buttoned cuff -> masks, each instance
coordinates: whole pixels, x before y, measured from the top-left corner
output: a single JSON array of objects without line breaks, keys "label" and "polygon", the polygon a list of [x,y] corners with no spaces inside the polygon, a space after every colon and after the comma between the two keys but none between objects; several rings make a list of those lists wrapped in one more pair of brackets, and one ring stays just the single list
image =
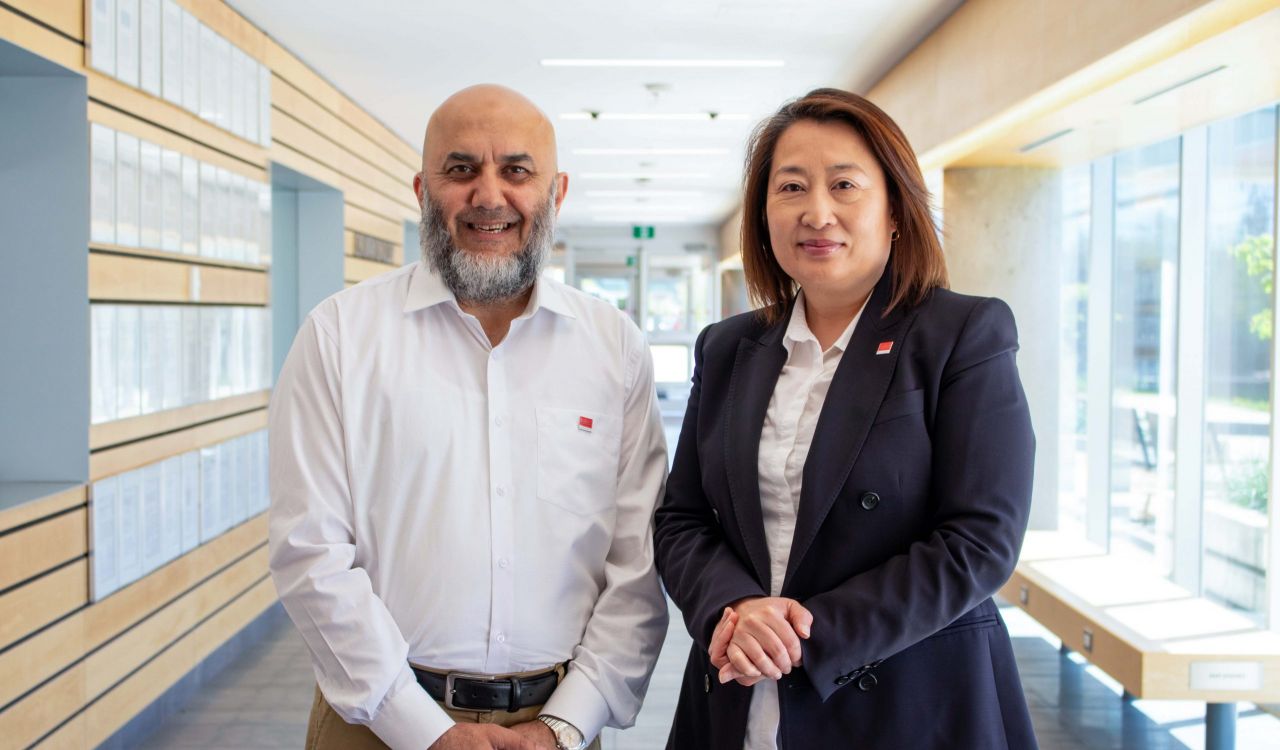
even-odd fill
[{"label": "buttoned cuff", "polygon": [[579,670],[571,665],[564,680],[556,689],[541,711],[545,714],[551,715],[571,723],[583,733],[585,739],[589,743],[598,735],[611,715],[611,711],[607,702],[591,681]]},{"label": "buttoned cuff", "polygon": [[393,750],[422,750],[431,746],[436,740],[453,726],[454,722],[417,682],[407,662],[388,695],[384,700],[368,726],[381,740]]}]

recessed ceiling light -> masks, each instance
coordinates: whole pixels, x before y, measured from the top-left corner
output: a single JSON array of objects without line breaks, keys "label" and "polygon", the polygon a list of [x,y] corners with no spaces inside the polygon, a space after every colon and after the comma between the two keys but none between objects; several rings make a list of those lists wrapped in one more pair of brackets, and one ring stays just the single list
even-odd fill
[{"label": "recessed ceiling light", "polygon": [[629,180],[638,179],[661,180],[684,180],[709,179],[710,175],[706,173],[684,172],[640,172],[628,173],[588,172],[575,175],[578,179],[597,180]]},{"label": "recessed ceiling light", "polygon": [[671,156],[711,156],[728,155],[730,150],[722,148],[579,148],[571,150],[574,155],[596,155],[619,156],[629,155],[652,156],[666,155]]},{"label": "recessed ceiling light", "polygon": [[741,121],[750,119],[750,115],[739,113],[728,113],[724,114],[713,112],[685,113],[628,113],[606,112],[571,112],[559,114],[559,118],[563,120],[575,120],[579,121],[596,120],[639,121],[704,121],[708,122],[724,120]]},{"label": "recessed ceiling light", "polygon": [[676,197],[685,198],[700,197],[704,195],[704,191],[656,190],[588,190],[584,192],[587,197],[606,197],[619,198],[634,197],[638,198],[653,197]]},{"label": "recessed ceiling light", "polygon": [[612,58],[580,58],[576,59],[542,59],[541,64],[547,67],[615,67],[638,68],[779,68],[785,66],[785,61],[777,59],[637,59]]}]

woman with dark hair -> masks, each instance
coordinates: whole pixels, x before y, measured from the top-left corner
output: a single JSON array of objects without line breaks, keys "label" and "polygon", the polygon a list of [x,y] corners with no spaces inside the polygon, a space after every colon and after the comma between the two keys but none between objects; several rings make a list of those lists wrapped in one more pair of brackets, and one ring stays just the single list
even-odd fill
[{"label": "woman with dark hair", "polygon": [[750,292],[762,309],[709,326],[698,338],[693,388],[656,528],[657,564],[694,640],[668,748],[706,750],[848,748],[893,750],[1027,748],[1036,746],[1008,634],[991,597],[1014,569],[1027,524],[1035,439],[1016,365],[1017,336],[1012,313],[1003,302],[949,292],[943,256],[916,156],[898,126],[871,102],[848,92],[821,88],[783,107],[758,127],[749,146],[742,225],[743,264]]}]

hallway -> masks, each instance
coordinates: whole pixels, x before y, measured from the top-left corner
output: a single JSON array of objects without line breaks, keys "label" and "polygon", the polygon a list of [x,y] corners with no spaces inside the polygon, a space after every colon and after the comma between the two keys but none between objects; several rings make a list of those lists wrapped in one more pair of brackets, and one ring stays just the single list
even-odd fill
[{"label": "hallway", "polygon": [[[273,606],[249,630],[261,634],[258,642],[244,647],[228,646],[239,653],[215,656],[206,667],[203,688],[178,686],[161,701],[184,701],[187,705],[148,736],[132,732],[133,723],[102,747],[147,750],[187,750],[301,748],[314,685],[305,647],[278,604]],[[1041,750],[1198,750],[1203,747],[1203,705],[1189,702],[1121,701],[1117,685],[1092,667],[1059,654],[1057,640],[1018,610],[1009,606],[1002,609],[1010,629]],[[679,617],[675,615],[637,727],[624,731],[605,729],[604,750],[649,750],[663,747],[674,708],[688,640]],[[1280,719],[1248,706],[1240,714],[1238,745],[1242,750],[1280,746]],[[189,700],[199,690],[200,701]]]}]

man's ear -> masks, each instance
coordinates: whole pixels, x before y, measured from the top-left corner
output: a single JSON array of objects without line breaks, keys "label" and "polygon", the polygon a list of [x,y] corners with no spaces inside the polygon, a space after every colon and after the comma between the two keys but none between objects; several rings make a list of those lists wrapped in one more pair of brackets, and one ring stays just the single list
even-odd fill
[{"label": "man's ear", "polygon": [[569,180],[568,174],[564,172],[560,172],[555,175],[556,187],[556,191],[555,208],[557,216],[567,193]]},{"label": "man's ear", "polygon": [[421,211],[424,205],[424,198],[423,194],[424,190],[423,177],[423,172],[419,172],[414,175],[413,184],[413,188]]}]

